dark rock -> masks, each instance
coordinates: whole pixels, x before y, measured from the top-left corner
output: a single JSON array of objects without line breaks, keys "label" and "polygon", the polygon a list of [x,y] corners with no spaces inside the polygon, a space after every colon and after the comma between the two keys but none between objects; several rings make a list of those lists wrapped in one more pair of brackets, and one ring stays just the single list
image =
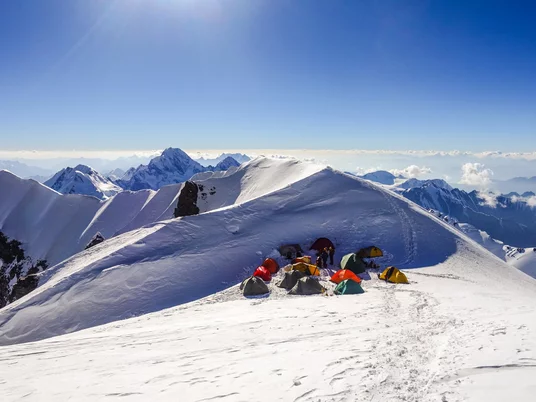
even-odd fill
[{"label": "dark rock", "polygon": [[195,215],[199,214],[199,209],[196,204],[197,204],[198,193],[199,191],[198,185],[190,181],[186,181],[179,195],[177,207],[174,212],[174,217],[179,217]]}]

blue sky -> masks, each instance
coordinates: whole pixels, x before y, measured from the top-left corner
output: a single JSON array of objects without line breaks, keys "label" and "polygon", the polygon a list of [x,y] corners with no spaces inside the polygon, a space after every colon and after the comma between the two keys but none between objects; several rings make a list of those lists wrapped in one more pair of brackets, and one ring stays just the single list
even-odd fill
[{"label": "blue sky", "polygon": [[523,151],[536,149],[536,5],[529,1],[446,1],[228,0],[21,0],[0,2],[0,133],[3,149],[158,149],[170,146],[199,149],[298,148],[325,149],[440,149]]}]

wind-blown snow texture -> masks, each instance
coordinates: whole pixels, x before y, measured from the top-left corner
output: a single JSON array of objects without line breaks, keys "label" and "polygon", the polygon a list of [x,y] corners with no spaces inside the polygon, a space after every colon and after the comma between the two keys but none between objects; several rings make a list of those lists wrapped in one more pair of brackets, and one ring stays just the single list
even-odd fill
[{"label": "wind-blown snow texture", "polygon": [[[125,191],[105,201],[100,201],[92,197],[77,195],[62,195],[32,180],[23,180],[8,172],[0,172],[0,228],[5,234],[22,242],[28,255],[35,260],[46,259],[51,266],[83,250],[98,231],[107,239],[119,234],[156,222],[172,218],[182,186],[178,184],[163,187],[157,191],[145,190],[135,192]],[[196,182],[207,189],[206,195],[200,192],[198,202],[203,212],[245,201],[279,189],[320,169],[318,166],[292,161],[271,161],[264,159],[258,159],[236,168],[232,167],[226,171],[213,172],[208,171],[192,177]],[[214,186],[217,188],[215,193],[209,189]],[[230,179],[226,178],[232,175],[237,175]]]},{"label": "wind-blown snow texture", "polygon": [[[326,168],[260,159],[230,174],[205,178],[205,185],[217,191],[206,198],[208,213],[153,224],[110,239],[50,269],[44,275],[44,283],[36,291],[0,311],[0,343],[5,345],[41,339],[109,322],[101,327],[35,343],[0,347],[0,390],[5,400],[95,399],[163,400],[205,401],[209,400],[308,401],[532,401],[535,385],[536,315],[533,302],[536,295],[536,281],[498,259],[458,231],[403,198],[367,182]],[[282,243],[310,244],[317,236],[329,236],[337,246],[336,258],[363,245],[376,244],[385,250],[381,265],[395,264],[406,271],[410,285],[391,285],[365,276],[364,295],[292,297],[273,287],[271,297],[244,299],[235,285]],[[114,321],[192,301],[184,305],[121,322]],[[280,176],[286,181],[277,185]]]},{"label": "wind-blown snow texture", "polygon": [[88,166],[82,165],[78,165],[74,168],[68,167],[56,173],[51,179],[47,180],[44,184],[49,187],[63,194],[77,194],[94,196],[100,199],[107,199],[122,191],[120,187],[116,185],[110,180],[106,178]]}]

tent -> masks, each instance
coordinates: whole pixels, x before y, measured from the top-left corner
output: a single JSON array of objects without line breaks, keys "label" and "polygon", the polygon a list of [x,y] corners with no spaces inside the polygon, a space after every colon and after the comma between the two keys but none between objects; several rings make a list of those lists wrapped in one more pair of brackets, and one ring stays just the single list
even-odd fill
[{"label": "tent", "polygon": [[311,257],[309,256],[301,256],[303,257],[298,257],[293,260],[292,262],[293,264],[297,263],[302,262],[309,264],[311,264]]},{"label": "tent", "polygon": [[396,268],[396,267],[392,266],[387,268],[379,275],[379,279],[380,279],[393,283],[409,283],[405,274],[400,271]]},{"label": "tent", "polygon": [[345,280],[341,282],[340,282],[334,290],[334,293],[338,295],[360,294],[364,293],[364,291],[359,283],[356,282],[352,280]]},{"label": "tent", "polygon": [[265,267],[263,266],[259,266],[255,271],[253,274],[254,277],[258,277],[265,281],[271,281],[271,274],[269,270]]},{"label": "tent", "polygon": [[269,289],[262,279],[258,277],[252,276],[243,281],[240,286],[240,290],[242,290],[244,296],[249,296],[260,295],[269,293]]},{"label": "tent", "polygon": [[303,255],[303,251],[300,245],[296,244],[286,244],[288,245],[284,245],[280,246],[279,251],[282,257],[286,258],[290,260],[291,260],[299,256]]},{"label": "tent", "polygon": [[320,251],[324,249],[324,248],[328,248],[330,247],[335,248],[333,243],[329,239],[325,238],[318,238],[312,245],[309,249]]},{"label": "tent", "polygon": [[286,272],[284,278],[278,285],[278,287],[288,290],[292,289],[300,279],[306,276],[306,274],[300,271],[289,271],[291,272]]},{"label": "tent", "polygon": [[368,247],[360,249],[356,254],[360,257],[363,258],[372,258],[384,256],[382,250],[377,247],[373,246]]},{"label": "tent", "polygon": [[295,285],[289,292],[289,294],[294,295],[304,295],[321,294],[325,292],[325,288],[322,287],[318,281],[310,276],[306,276],[297,281]]},{"label": "tent", "polygon": [[296,270],[302,272],[307,275],[320,276],[320,271],[318,267],[314,265],[301,262],[299,263],[294,264],[291,266],[291,270]]},{"label": "tent", "polygon": [[366,272],[366,266],[363,260],[358,256],[354,253],[343,256],[340,264],[340,268],[344,270],[351,270],[355,274],[360,274]]},{"label": "tent", "polygon": [[268,259],[265,259],[262,265],[263,266],[268,269],[268,271],[272,274],[276,274],[279,270],[279,265],[275,260],[271,258],[266,258]]},{"label": "tent", "polygon": [[351,280],[356,282],[357,283],[361,283],[361,278],[359,278],[356,274],[349,270],[339,270],[332,276],[330,280],[335,283],[338,284],[346,280]]}]

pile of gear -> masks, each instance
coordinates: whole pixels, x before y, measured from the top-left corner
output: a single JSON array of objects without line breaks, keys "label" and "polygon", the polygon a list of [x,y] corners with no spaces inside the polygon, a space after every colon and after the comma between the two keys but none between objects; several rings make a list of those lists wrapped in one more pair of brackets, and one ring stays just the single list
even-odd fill
[{"label": "pile of gear", "polygon": [[[334,244],[327,238],[318,238],[309,249],[317,251],[316,265],[313,265],[311,256],[304,255],[303,250],[299,244],[290,244],[279,247],[280,256],[292,262],[283,268],[285,273],[278,287],[287,290],[289,295],[305,295],[324,294],[328,290],[318,281],[328,266],[327,261],[329,257],[332,266],[335,248]],[[361,294],[365,292],[361,286],[362,278],[358,276],[364,273],[370,268],[380,268],[371,259],[384,256],[382,250],[375,246],[370,246],[353,253],[344,255],[340,262],[340,269],[329,278],[336,286],[332,292],[337,295]],[[240,289],[245,296],[255,296],[267,294],[271,291],[267,285],[272,280],[272,276],[278,273],[280,269],[278,262],[272,258],[267,258],[254,272],[252,276],[242,282]],[[394,266],[390,266],[377,275],[379,279],[392,283],[409,283],[406,276]]]}]

